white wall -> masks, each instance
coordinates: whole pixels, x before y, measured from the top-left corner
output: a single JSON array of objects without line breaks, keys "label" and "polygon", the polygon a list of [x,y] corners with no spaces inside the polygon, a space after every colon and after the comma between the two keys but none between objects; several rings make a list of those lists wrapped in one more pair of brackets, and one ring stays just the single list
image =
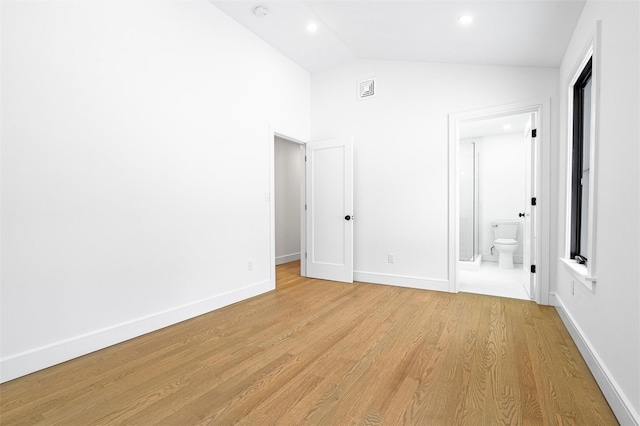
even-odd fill
[{"label": "white wall", "polygon": [[[637,262],[640,258],[639,143],[639,115],[640,10],[638,2],[587,1],[560,69],[560,122],[558,151],[558,203],[557,228],[552,234],[558,235],[554,260],[556,272],[552,287],[555,294],[555,301],[574,335],[611,405],[622,424],[640,424],[640,273]],[[565,254],[567,165],[568,87],[589,40],[595,32],[597,19],[602,21],[600,92],[597,172],[597,212],[596,247],[597,281],[593,294],[578,282],[572,295],[572,277],[557,259]]]},{"label": "white wall", "polygon": [[[506,104],[552,98],[552,108],[557,108],[557,69],[381,61],[357,61],[312,76],[311,85],[312,120],[312,139],[320,139],[342,135],[354,137],[354,214],[357,219],[354,223],[354,257],[355,279],[366,281],[448,290],[448,114]],[[378,94],[375,98],[359,101],[356,97],[357,81],[373,76],[377,77]],[[395,253],[395,264],[387,263],[387,252]]]},{"label": "white wall", "polygon": [[278,131],[305,141],[309,135],[309,74],[270,47],[206,1],[126,2],[36,2],[2,1],[2,329],[1,366],[3,381],[271,289],[269,175],[270,124]]},{"label": "white wall", "polygon": [[491,221],[502,220],[520,222],[516,238],[519,244],[514,256],[514,261],[522,264],[523,246],[523,239],[522,235],[524,224],[523,218],[519,218],[518,213],[525,211],[525,143],[522,132],[499,135],[488,135],[477,139],[480,155],[479,167],[480,205],[481,210],[480,235],[482,259],[497,261],[497,253],[494,249],[494,256],[490,255],[494,240],[494,231],[491,225]]},{"label": "white wall", "polygon": [[300,218],[301,180],[301,162],[300,145],[280,138],[276,136],[275,141],[275,244],[276,265],[300,259]]}]

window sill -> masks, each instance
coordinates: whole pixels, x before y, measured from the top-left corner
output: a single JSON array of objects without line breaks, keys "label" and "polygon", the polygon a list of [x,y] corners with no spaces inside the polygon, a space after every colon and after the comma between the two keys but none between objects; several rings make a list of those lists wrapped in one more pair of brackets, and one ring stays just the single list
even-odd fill
[{"label": "window sill", "polygon": [[576,279],[582,284],[591,292],[593,293],[595,288],[596,278],[588,275],[588,269],[585,265],[577,263],[575,260],[571,259],[561,258],[560,260],[564,265],[566,270]]}]

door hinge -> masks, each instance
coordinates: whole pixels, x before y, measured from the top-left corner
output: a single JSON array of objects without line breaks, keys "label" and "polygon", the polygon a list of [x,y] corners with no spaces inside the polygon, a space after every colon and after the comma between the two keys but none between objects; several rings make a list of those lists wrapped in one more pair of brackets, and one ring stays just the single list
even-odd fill
[{"label": "door hinge", "polygon": [[531,133],[531,137],[534,138],[538,137],[537,136],[537,129],[532,129]]},{"label": "door hinge", "polygon": [[307,157],[305,154],[304,161],[306,162],[307,161]]},{"label": "door hinge", "polygon": [[531,204],[532,206],[536,206],[537,204],[537,199],[536,197],[532,197],[531,200]]},{"label": "door hinge", "polygon": [[305,259],[307,259],[307,254],[305,251]]},{"label": "door hinge", "polygon": [[305,204],[305,212],[307,209],[307,204]]},{"label": "door hinge", "polygon": [[536,265],[531,265],[530,270],[531,273],[536,273]]}]

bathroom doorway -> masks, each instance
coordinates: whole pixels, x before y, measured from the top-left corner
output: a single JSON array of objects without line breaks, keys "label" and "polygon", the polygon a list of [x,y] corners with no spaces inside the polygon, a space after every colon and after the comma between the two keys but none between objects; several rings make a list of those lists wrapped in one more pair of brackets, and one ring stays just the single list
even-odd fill
[{"label": "bathroom doorway", "polygon": [[540,161],[539,130],[543,105],[528,105],[524,106],[496,108],[469,113],[450,115],[450,152],[452,157],[450,175],[450,192],[452,196],[452,237],[450,270],[453,290],[529,300],[541,301],[538,274],[539,242],[538,236],[541,215],[536,214],[535,198],[540,189]]},{"label": "bathroom doorway", "polygon": [[[524,113],[464,123],[460,128],[458,154],[459,184],[459,290],[522,299],[530,299],[528,280],[523,271],[525,240],[525,184],[529,179],[525,174],[530,168],[526,166],[526,144],[531,126],[531,113]],[[495,241],[508,241],[508,244],[496,244]]]}]

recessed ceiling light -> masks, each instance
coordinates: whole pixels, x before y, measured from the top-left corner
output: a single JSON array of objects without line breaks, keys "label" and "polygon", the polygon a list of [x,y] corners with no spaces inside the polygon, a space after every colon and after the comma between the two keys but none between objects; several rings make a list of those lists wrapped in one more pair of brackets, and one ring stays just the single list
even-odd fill
[{"label": "recessed ceiling light", "polygon": [[312,33],[317,31],[318,27],[318,25],[316,23],[312,22],[307,25],[307,30]]},{"label": "recessed ceiling light", "polygon": [[253,11],[254,15],[261,18],[264,17],[265,17],[268,15],[269,11],[265,6],[256,6]]},{"label": "recessed ceiling light", "polygon": [[461,15],[457,18],[460,24],[466,25],[470,24],[473,20],[473,17],[470,15]]},{"label": "recessed ceiling light", "polygon": [[511,125],[509,124],[505,124],[503,127],[504,130],[508,130],[511,129]]}]

